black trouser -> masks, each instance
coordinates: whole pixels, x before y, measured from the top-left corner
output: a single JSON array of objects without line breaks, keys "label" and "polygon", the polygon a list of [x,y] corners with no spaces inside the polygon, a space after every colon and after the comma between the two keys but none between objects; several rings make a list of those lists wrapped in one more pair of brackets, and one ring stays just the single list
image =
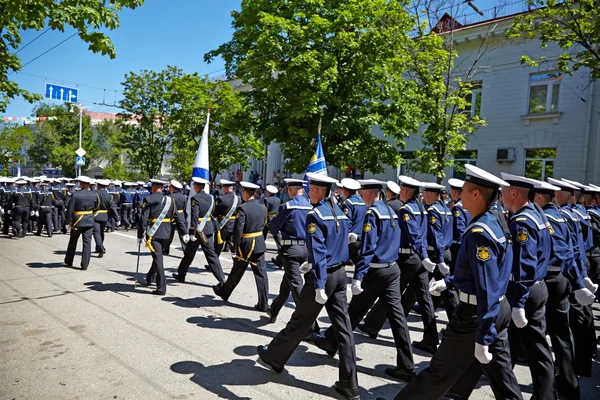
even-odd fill
[{"label": "black trouser", "polygon": [[106,250],[103,244],[104,242],[104,235],[106,226],[108,221],[94,221],[94,226],[93,233],[95,244],[95,248],[96,252],[105,252]]},{"label": "black trouser", "polygon": [[236,258],[228,278],[221,288],[221,291],[225,297],[229,297],[242,278],[247,268],[248,264],[250,264],[253,272],[258,293],[258,298],[257,309],[266,311],[268,308],[268,278],[265,266],[264,253],[252,253],[249,257],[248,261]]},{"label": "black trouser", "polygon": [[163,294],[167,293],[166,292],[166,281],[164,269],[163,258],[163,249],[168,239],[156,239],[152,238],[151,244],[153,251],[151,249],[151,253],[153,261],[151,267],[146,276],[147,281],[151,282],[155,275],[157,288],[156,290]]},{"label": "black trouser", "polygon": [[[363,293],[353,296],[348,309],[352,329],[356,328],[368,311],[378,298],[384,299],[385,311],[389,321],[397,351],[397,368],[405,370],[415,370],[409,332],[405,315],[400,298],[400,269],[395,262],[392,266],[374,269],[370,268],[362,281]],[[334,327],[329,327],[325,332],[325,336],[333,347],[338,347]]]},{"label": "black trouser", "polygon": [[[229,242],[232,236],[232,230],[228,231],[225,226],[220,232],[222,243],[215,243],[214,245],[217,256],[219,256],[221,253],[224,247],[227,249],[231,247],[231,243]],[[232,228],[233,230],[233,225]]]},{"label": "black trouser", "polygon": [[556,386],[558,394],[561,398],[577,400],[580,398],[580,394],[579,381],[574,369],[574,362],[575,358],[572,334],[570,329],[569,314],[570,307],[569,300],[570,286],[567,279],[560,272],[548,272],[545,280],[548,291],[548,299],[546,307],[546,313],[547,333],[550,337],[555,356],[556,378]]},{"label": "black trouser", "polygon": [[596,352],[596,340],[593,317],[593,313],[591,305],[585,306],[580,305],[576,300],[572,293],[569,298],[570,304],[570,315],[569,315],[571,330],[573,335],[573,339],[575,359],[575,373],[580,376],[591,377],[592,369],[592,359]]},{"label": "black trouser", "polygon": [[[163,254],[165,255],[169,255],[170,253],[170,247],[172,243],[175,233],[176,230],[175,225],[172,225],[171,230],[170,236],[165,245],[165,247],[163,250]],[[187,246],[183,246],[184,253]],[[199,246],[196,246],[196,250],[197,248]],[[193,256],[192,259],[193,261]]]},{"label": "black trouser", "polygon": [[2,233],[6,235],[9,233],[9,226],[12,225],[12,209],[10,215],[6,209],[3,218],[3,224]]},{"label": "black trouser", "polygon": [[39,213],[39,218],[37,230],[37,235],[41,235],[44,225],[46,226],[47,234],[50,235],[53,233],[53,225],[52,220],[53,214],[53,208],[40,208]]},{"label": "black trouser", "polygon": [[[32,232],[37,231],[37,227],[38,217],[35,215],[30,215],[28,216],[27,225],[27,232]],[[31,212],[33,210],[30,210],[30,214]]]},{"label": "black trouser", "polygon": [[[439,341],[431,295],[429,292],[429,279],[427,270],[425,270],[419,258],[416,254],[407,255],[401,254],[398,262],[401,271],[400,282],[401,303],[406,316],[409,313],[416,299],[420,307],[424,328],[423,342],[428,345],[434,347],[439,343]],[[365,318],[366,329],[370,332],[377,333],[381,330],[387,318],[385,307],[385,300],[381,297]]]},{"label": "black trouser", "polygon": [[[179,265],[178,272],[180,279],[184,279],[188,272],[189,268],[195,257],[198,247],[202,247],[203,252],[212,273],[219,283],[223,283],[225,279],[220,261],[215,251],[214,247],[213,235],[206,235],[208,244],[202,244],[198,238],[194,241],[187,242],[184,252],[184,256]],[[175,231],[174,227],[171,231]]]},{"label": "black trouser", "polygon": [[27,229],[28,220],[30,211],[29,207],[19,206],[15,206],[12,211],[12,219],[13,233],[18,236],[24,236]]},{"label": "black trouser", "polygon": [[[117,224],[117,218],[118,217],[110,215],[107,224],[107,231],[114,232],[115,229]],[[119,211],[117,211],[118,215],[120,215]]]},{"label": "black trouser", "polygon": [[327,278],[324,289],[328,299],[325,305],[320,304],[315,301],[315,290],[314,275],[312,271],[305,275],[306,282],[302,289],[294,312],[290,320],[284,329],[278,333],[268,346],[269,357],[278,365],[284,366],[319,315],[320,311],[325,307],[334,329],[339,347],[339,381],[342,387],[351,390],[358,390],[356,358],[353,333],[348,313],[348,307],[346,295],[347,277],[344,268],[339,267],[328,270]]},{"label": "black trouser", "polygon": [[455,383],[460,386],[463,380],[476,383],[482,372],[487,378],[496,399],[522,399],[520,389],[512,369],[509,347],[507,329],[510,322],[510,306],[505,299],[501,301],[496,322],[497,338],[488,346],[493,358],[489,364],[480,364],[474,355],[477,317],[476,306],[460,302],[442,340],[442,342],[427,368],[422,371],[418,376],[405,386],[395,399],[427,400],[440,399],[448,392]]},{"label": "black trouser", "polygon": [[[304,284],[302,274],[299,269],[300,265],[308,260],[308,248],[304,245],[283,245],[280,250],[283,262],[284,276],[281,282],[278,296],[273,301],[270,306],[272,315],[277,316],[291,294],[296,305],[298,304],[298,300]],[[316,320],[309,332],[319,332],[320,328]]]},{"label": "black trouser", "polygon": [[[600,285],[600,248],[596,247],[591,251],[587,253],[589,263],[588,272],[588,276],[592,281],[594,283]],[[600,301],[600,289],[598,289],[595,294],[596,296],[596,301]]]},{"label": "black trouser", "polygon": [[532,399],[557,399],[555,380],[554,365],[551,350],[546,337],[546,305],[548,298],[546,283],[542,280],[529,287],[529,295],[525,303],[525,315],[528,321],[527,326],[518,329],[512,322],[509,326],[509,341],[513,368],[516,363],[518,353],[524,348],[533,381],[533,387],[534,393]]},{"label": "black trouser", "polygon": [[[441,292],[441,296],[433,296],[432,299],[435,311],[440,305],[443,302],[446,313],[450,322],[455,308],[459,302],[457,291],[449,288]],[[452,257],[450,249],[445,249],[444,254],[444,261],[449,268],[452,262]],[[432,275],[435,280],[440,280],[444,278],[444,277],[437,267]],[[432,250],[429,254],[430,258],[433,254]]]},{"label": "black trouser", "polygon": [[123,204],[121,208],[121,217],[122,225],[125,229],[129,229],[132,225],[133,224],[133,220],[132,205],[130,204]]},{"label": "black trouser", "polygon": [[[349,261],[351,261],[355,266],[358,261],[360,254],[361,245],[361,241],[357,239],[357,241],[350,243],[349,244]],[[360,234],[358,237],[360,238]]]},{"label": "black trouser", "polygon": [[64,262],[68,265],[72,267],[74,258],[79,237],[81,234],[83,243],[81,266],[84,270],[88,268],[91,255],[91,243],[93,232],[93,227],[86,227],[82,228],[78,227],[72,227],[70,234],[70,239],[68,245],[67,251]]}]

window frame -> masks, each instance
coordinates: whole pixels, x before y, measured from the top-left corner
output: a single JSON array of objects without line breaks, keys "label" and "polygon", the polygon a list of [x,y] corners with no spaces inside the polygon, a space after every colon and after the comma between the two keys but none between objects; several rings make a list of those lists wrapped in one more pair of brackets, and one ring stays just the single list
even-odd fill
[{"label": "window frame", "polygon": [[[526,177],[527,167],[527,161],[541,161],[542,163],[541,173],[541,177],[531,177],[534,179],[545,181],[547,177],[546,172],[547,162],[552,162],[554,169],[554,164],[556,160],[557,155],[556,148],[525,148],[525,153],[523,169],[523,176]],[[527,154],[528,151],[534,151],[536,150],[554,150],[554,158],[546,157],[528,157]]]},{"label": "window frame", "polygon": [[458,152],[460,153],[464,153],[459,155],[468,155],[467,153],[475,154],[475,158],[457,157],[456,156],[453,160],[452,171],[452,178],[464,180],[464,176],[467,174],[463,172],[462,176],[457,176],[456,171],[456,162],[465,162],[465,165],[468,164],[476,166],[477,165],[478,157],[478,150],[465,150],[463,151]]},{"label": "window frame", "polygon": [[[528,92],[526,108],[526,115],[539,115],[550,114],[559,112],[559,98],[557,100],[556,110],[552,110],[552,101],[553,97],[554,85],[558,83],[559,87],[559,95],[560,97],[560,83],[562,79],[563,75],[558,71],[554,70],[552,71],[538,72],[534,73],[530,73],[528,77]],[[541,112],[532,112],[530,108],[531,106],[531,88],[536,86],[546,86],[547,88],[546,96],[545,111]],[[558,79],[554,80],[549,80],[537,83],[532,82],[532,77],[538,75],[551,75],[556,74]]]}]

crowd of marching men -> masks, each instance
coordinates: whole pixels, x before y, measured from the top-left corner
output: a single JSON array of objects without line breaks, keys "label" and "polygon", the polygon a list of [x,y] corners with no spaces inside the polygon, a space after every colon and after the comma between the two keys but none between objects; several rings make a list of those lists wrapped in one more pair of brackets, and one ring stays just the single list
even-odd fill
[{"label": "crowd of marching men", "polygon": [[[70,232],[70,240],[64,264],[72,266],[78,238],[83,237],[82,270],[89,266],[92,236],[99,258],[104,254],[103,234],[118,227],[137,230],[138,243],[150,249],[153,262],[142,283],[157,286],[152,293],[165,296],[168,287],[163,264],[176,232],[185,254],[172,278],[183,283],[200,246],[215,280],[214,293],[227,302],[249,266],[254,275],[258,297],[256,311],[267,313],[272,324],[290,296],[297,306],[285,328],[267,345],[256,348],[260,362],[280,373],[302,339],[308,341],[331,356],[340,355],[340,376],[333,388],[345,398],[360,399],[353,331],[357,329],[375,339],[387,320],[393,333],[398,365],[386,369],[386,374],[406,383],[395,399],[468,399],[483,373],[497,399],[522,399],[522,393],[512,369],[518,360],[530,367],[535,399],[580,399],[579,377],[590,377],[597,346],[591,305],[596,302],[600,280],[600,187],[563,179],[536,180],[504,173],[500,177],[467,164],[465,181],[450,179],[450,198],[445,200],[446,187],[400,175],[397,182],[344,179],[340,182],[324,174],[307,173],[307,180],[285,179],[284,203],[277,188],[267,187],[265,198],[258,196],[260,186],[246,182],[221,181],[218,195],[207,193],[208,179],[194,177],[189,188],[176,181],[150,180],[149,184],[91,179],[82,175],[77,180],[0,178],[0,211],[3,215],[3,233],[22,238],[26,232]],[[276,298],[270,303],[265,256],[267,233],[274,236],[279,256],[274,260],[285,272]],[[423,340],[411,341],[406,316],[413,309],[422,316]],[[428,367],[416,374],[412,348],[433,355]],[[218,256],[229,249],[234,264],[226,279]],[[443,306],[450,324],[438,331],[435,311]],[[324,306],[332,325],[323,331],[316,320]],[[349,283],[352,297],[349,303],[345,294]],[[348,284],[347,266],[353,278]]]}]

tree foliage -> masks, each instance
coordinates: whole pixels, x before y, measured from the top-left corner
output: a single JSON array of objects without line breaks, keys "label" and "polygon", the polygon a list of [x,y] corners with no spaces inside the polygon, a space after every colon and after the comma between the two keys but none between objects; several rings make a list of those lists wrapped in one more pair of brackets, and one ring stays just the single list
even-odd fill
[{"label": "tree foliage", "polygon": [[[598,17],[600,13],[600,2],[593,0],[527,0],[526,2],[534,11],[526,14],[517,16],[507,34],[509,38],[539,39],[541,43],[541,48],[545,49],[550,43],[555,43],[564,51],[558,58],[556,62],[556,68],[563,73],[571,73],[582,68],[589,68],[591,81],[600,78],[600,21]],[[533,66],[537,66],[540,62],[547,61],[545,57],[534,59],[524,54],[521,58],[521,63]]]},{"label": "tree foliage", "polygon": [[127,181],[131,181],[145,178],[141,174],[134,171],[126,166],[126,153],[123,147],[124,139],[124,133],[115,122],[109,120],[105,120],[96,127],[96,135],[98,139],[98,143],[103,157],[108,163],[103,170],[103,174],[105,178],[116,179]]},{"label": "tree foliage", "polygon": [[[341,168],[352,165],[359,169],[378,172],[383,170],[382,164],[396,165],[400,158],[396,146],[403,147],[406,135],[417,130],[419,113],[415,82],[405,78],[406,66],[413,54],[414,44],[410,34],[414,27],[414,18],[406,11],[407,1],[370,0],[279,1],[263,0],[242,0],[241,11],[232,11],[234,32],[232,40],[205,55],[205,60],[209,62],[220,56],[225,60],[228,76],[252,85],[253,90],[244,93],[253,111],[259,116],[258,131],[266,143],[277,141],[288,161],[287,167],[294,172],[303,171],[314,151],[318,123],[322,116],[322,141],[328,164]],[[372,134],[372,126],[379,126],[388,138],[379,138]]]},{"label": "tree foliage", "polygon": [[31,144],[33,136],[30,130],[23,126],[20,126],[16,124],[0,124],[0,175],[8,175],[9,171],[9,165],[23,160],[23,157],[19,154],[22,148]]},{"label": "tree foliage", "polygon": [[30,102],[41,100],[41,96],[29,92],[18,87],[17,83],[8,79],[10,74],[21,70],[22,64],[20,58],[15,52],[21,46],[21,31],[28,30],[41,30],[46,28],[63,32],[66,27],[74,28],[77,32],[80,39],[89,45],[89,50],[95,53],[100,53],[115,59],[116,53],[113,45],[108,36],[101,30],[112,30],[119,27],[118,12],[124,8],[133,9],[143,4],[143,0],[79,0],[71,1],[49,0],[0,0],[0,112],[4,112],[10,100],[17,96],[22,96]]}]

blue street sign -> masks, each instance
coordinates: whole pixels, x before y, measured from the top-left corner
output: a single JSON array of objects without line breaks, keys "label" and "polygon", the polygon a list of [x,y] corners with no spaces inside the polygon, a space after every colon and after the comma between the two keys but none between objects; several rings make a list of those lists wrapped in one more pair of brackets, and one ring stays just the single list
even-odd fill
[{"label": "blue street sign", "polygon": [[76,166],[84,166],[85,164],[85,158],[83,157],[76,157]]},{"label": "blue street sign", "polygon": [[78,100],[78,89],[47,83],[45,85],[45,98],[67,102],[74,102]]},{"label": "blue street sign", "polygon": [[58,175],[62,172],[57,169],[43,169],[42,172],[45,175]]}]

